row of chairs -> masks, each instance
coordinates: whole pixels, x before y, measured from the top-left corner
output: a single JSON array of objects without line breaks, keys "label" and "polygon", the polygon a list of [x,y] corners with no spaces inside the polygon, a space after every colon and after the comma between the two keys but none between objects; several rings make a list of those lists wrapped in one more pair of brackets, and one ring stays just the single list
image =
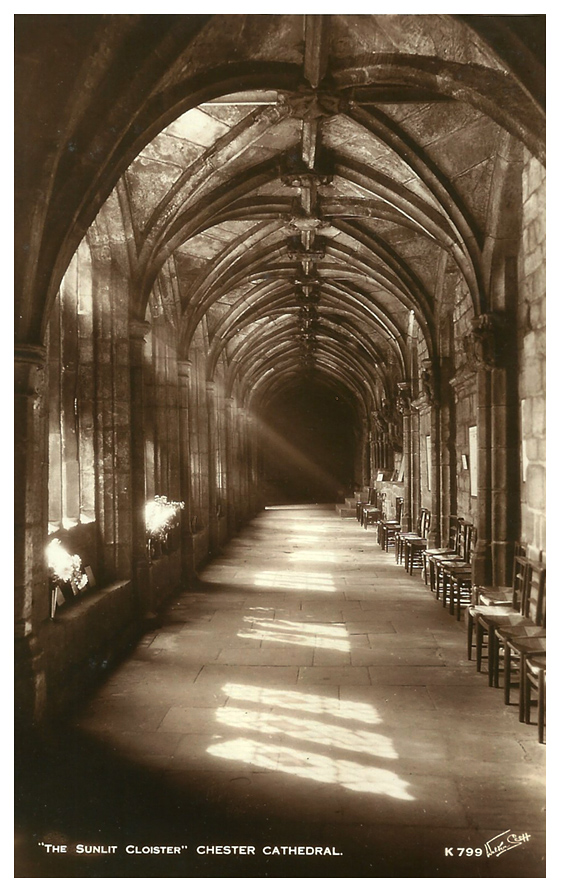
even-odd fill
[{"label": "row of chairs", "polygon": [[519,720],[530,723],[532,705],[537,704],[538,741],[545,743],[546,650],[545,603],[545,555],[528,556],[524,545],[518,544],[515,549],[511,587],[496,587],[473,585],[471,554],[477,541],[477,531],[472,523],[457,519],[448,548],[428,548],[431,515],[429,509],[421,509],[414,532],[401,531],[403,500],[397,499],[395,519],[383,519],[380,507],[370,505],[371,516],[362,526],[377,526],[377,541],[385,552],[395,551],[396,563],[401,564],[410,575],[419,568],[424,582],[448,611],[460,621],[466,608],[468,659],[472,660],[474,648],[477,671],[481,672],[486,660],[489,685],[499,687],[502,678],[505,704],[510,704],[513,689],[518,688]]},{"label": "row of chairs", "polygon": [[518,688],[519,721],[530,723],[532,704],[537,704],[538,741],[545,744],[546,707],[546,569],[543,552],[536,561],[528,556],[524,546],[518,545],[514,559],[513,580],[511,588],[474,586],[474,599],[468,610],[468,659],[472,659],[475,647],[477,671],[481,672],[486,659],[489,685],[498,688],[502,677],[505,704],[510,705],[513,689]]}]

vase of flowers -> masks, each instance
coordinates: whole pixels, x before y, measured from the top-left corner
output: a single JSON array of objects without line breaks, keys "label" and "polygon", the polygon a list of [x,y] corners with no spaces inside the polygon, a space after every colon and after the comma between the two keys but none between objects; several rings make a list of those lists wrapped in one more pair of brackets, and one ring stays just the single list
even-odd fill
[{"label": "vase of flowers", "polygon": [[53,538],[46,549],[47,561],[51,575],[51,619],[55,616],[56,608],[62,606],[67,600],[76,598],[88,588],[90,581],[88,574],[84,568],[82,560],[78,554],[71,555],[64,547],[59,539]]},{"label": "vase of flowers", "polygon": [[183,502],[170,500],[165,496],[157,495],[145,505],[145,519],[148,557],[150,561],[155,559],[167,553],[171,533],[180,525],[180,513],[184,506]]}]

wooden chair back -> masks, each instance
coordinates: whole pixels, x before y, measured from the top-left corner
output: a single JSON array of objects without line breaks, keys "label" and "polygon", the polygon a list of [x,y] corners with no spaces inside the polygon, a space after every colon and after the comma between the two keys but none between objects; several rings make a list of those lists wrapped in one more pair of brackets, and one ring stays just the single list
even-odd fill
[{"label": "wooden chair back", "polygon": [[458,521],[456,537],[455,536],[454,550],[462,560],[466,561],[466,553],[469,548],[470,530],[472,526],[469,522],[465,522],[463,519]]},{"label": "wooden chair back", "polygon": [[473,524],[468,524],[466,527],[466,532],[463,557],[465,562],[470,564],[473,550],[477,542],[477,531]]},{"label": "wooden chair back", "polygon": [[419,536],[423,539],[426,539],[430,529],[431,515],[430,511],[423,508],[421,511],[419,520],[418,531]]},{"label": "wooden chair back", "polygon": [[524,591],[524,601],[522,607],[522,613],[532,622],[541,627],[545,627],[545,604],[546,600],[545,593],[546,572],[545,565],[532,562],[527,562],[526,567],[526,577]]},{"label": "wooden chair back", "polygon": [[460,554],[460,542],[464,532],[465,524],[463,518],[455,518],[450,520],[449,549]]}]

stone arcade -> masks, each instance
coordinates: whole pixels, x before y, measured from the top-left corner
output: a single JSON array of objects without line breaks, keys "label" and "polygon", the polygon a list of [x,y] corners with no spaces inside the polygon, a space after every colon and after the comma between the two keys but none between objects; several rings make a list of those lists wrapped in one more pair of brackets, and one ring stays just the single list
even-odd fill
[{"label": "stone arcade", "polygon": [[[15,281],[15,590],[16,724],[23,738],[53,727],[76,708],[148,630],[157,628],[172,596],[194,590],[205,567],[266,507],[282,503],[335,504],[375,488],[387,517],[395,517],[396,498],[403,499],[402,528],[413,531],[422,507],[430,511],[429,547],[447,545],[458,517],[478,530],[472,558],[474,584],[508,584],[516,542],[545,562],[545,211],[544,16],[412,15],[15,15],[16,108]],[[53,540],[69,561],[63,573],[45,557]],[[279,840],[305,848],[322,840]],[[317,591],[328,577],[318,564]]]}]

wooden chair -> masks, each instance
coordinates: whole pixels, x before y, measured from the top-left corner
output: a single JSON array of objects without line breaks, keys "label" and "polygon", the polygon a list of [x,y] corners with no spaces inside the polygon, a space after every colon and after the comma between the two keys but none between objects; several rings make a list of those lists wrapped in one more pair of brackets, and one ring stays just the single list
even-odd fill
[{"label": "wooden chair", "polygon": [[408,532],[400,531],[395,534],[395,551],[396,563],[400,564],[403,562],[405,553],[405,543],[407,539],[420,539],[425,538],[430,526],[430,511],[425,508],[421,508],[415,531]]},{"label": "wooden chair", "polygon": [[[527,557],[527,544],[518,542],[514,546],[512,581],[511,585],[501,586],[477,585],[473,588],[474,604],[487,606],[496,605],[512,605],[517,591],[521,593],[521,582],[522,572],[519,565],[517,565],[517,558],[523,558]],[[515,580],[517,572],[519,575],[519,581]]]},{"label": "wooden chair", "polygon": [[[524,554],[515,552],[512,574],[512,583],[509,589],[500,587],[501,599],[496,602],[483,600],[489,597],[488,593],[489,587],[475,585],[472,589],[473,604],[468,607],[467,618],[467,640],[468,660],[472,660],[473,640],[473,635],[476,617],[490,607],[499,608],[503,616],[507,616],[511,612],[519,612],[524,597],[527,565]],[[486,645],[486,640],[484,639],[481,646]],[[500,589],[493,587],[493,592]]]},{"label": "wooden chair", "polygon": [[453,568],[458,570],[470,568],[472,544],[474,529],[472,522],[462,522],[460,526],[457,547],[457,553],[450,555],[435,555],[429,561],[434,565],[434,587],[435,597],[438,601],[442,597],[444,608],[447,603],[447,589],[444,585],[447,580],[443,571]]},{"label": "wooden chair", "polygon": [[420,526],[420,532],[419,536],[414,536],[406,535],[403,542],[404,548],[404,564],[406,572],[412,576],[415,568],[422,568],[423,562],[422,556],[428,545],[428,534],[430,530],[431,518],[431,513],[426,511]]},{"label": "wooden chair", "polygon": [[377,507],[377,492],[375,488],[368,488],[368,494],[367,501],[357,501],[356,508],[356,512],[357,520],[363,527],[363,510],[370,506]]},{"label": "wooden chair", "polygon": [[396,519],[381,519],[378,525],[378,540],[379,544],[384,551],[389,552],[395,545],[395,537],[401,530],[401,522],[403,510],[403,504],[404,500],[401,496],[396,499]]},{"label": "wooden chair", "polygon": [[472,551],[477,541],[477,529],[472,526],[469,538],[467,538],[464,561],[445,563],[442,569],[442,602],[444,607],[448,599],[450,614],[455,615],[457,620],[461,619],[461,609],[471,604],[472,576],[472,566],[471,561]]},{"label": "wooden chair", "polygon": [[513,683],[513,677],[517,672],[519,675],[519,720],[524,723],[526,709],[525,700],[525,691],[528,659],[546,656],[546,636],[536,636],[532,637],[522,637],[508,641],[505,645],[505,704],[510,704],[510,693]]},{"label": "wooden chair", "polygon": [[459,553],[459,543],[460,533],[464,526],[463,519],[459,518],[451,523],[449,545],[445,547],[430,549],[425,549],[422,555],[422,571],[421,575],[425,585],[429,585],[433,592],[435,588],[434,561],[437,557],[453,557]]},{"label": "wooden chair", "polygon": [[489,684],[498,687],[501,667],[504,671],[505,704],[510,703],[510,691],[515,682],[517,673],[520,690],[520,703],[522,703],[524,690],[522,681],[524,658],[529,655],[545,652],[546,619],[545,566],[528,563],[524,619],[522,623],[512,616],[493,629],[490,644],[490,655]]},{"label": "wooden chair", "polygon": [[493,685],[496,678],[497,668],[496,662],[499,658],[499,642],[494,640],[496,630],[501,629],[506,640],[509,632],[516,634],[516,627],[542,628],[545,615],[545,567],[523,558],[518,558],[517,562],[525,565],[521,604],[517,607],[493,606],[487,607],[481,606],[475,617],[477,669],[481,670],[483,642],[487,639],[487,657],[489,685]]},{"label": "wooden chair", "polygon": [[381,509],[378,506],[368,505],[363,507],[362,516],[362,526],[366,529],[369,527],[375,527],[381,519],[382,513]]}]

